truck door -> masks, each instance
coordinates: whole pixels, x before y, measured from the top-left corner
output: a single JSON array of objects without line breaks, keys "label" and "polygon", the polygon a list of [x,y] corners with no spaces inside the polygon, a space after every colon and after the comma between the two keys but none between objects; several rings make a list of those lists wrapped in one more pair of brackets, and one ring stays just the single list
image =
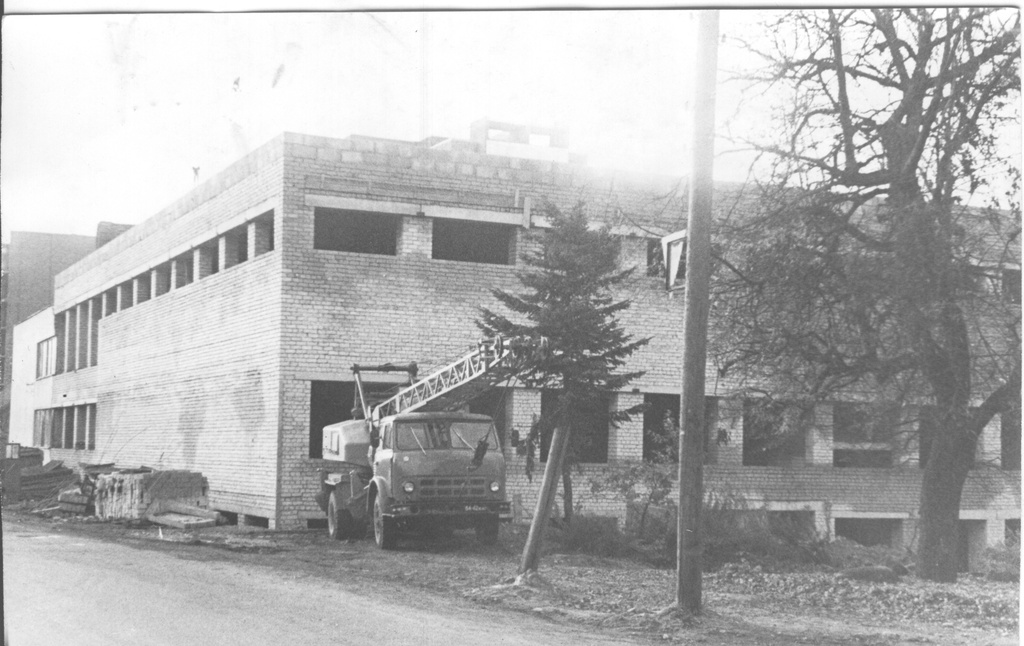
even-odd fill
[{"label": "truck door", "polygon": [[380,445],[375,453],[373,466],[374,474],[381,477],[385,484],[384,496],[392,498],[393,485],[392,478],[394,451],[394,437],[393,424],[389,422],[382,425]]}]

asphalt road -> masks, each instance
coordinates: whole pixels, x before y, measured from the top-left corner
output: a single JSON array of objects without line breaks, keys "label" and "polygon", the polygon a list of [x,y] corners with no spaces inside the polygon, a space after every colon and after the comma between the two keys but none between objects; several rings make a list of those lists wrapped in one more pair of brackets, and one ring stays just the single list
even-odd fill
[{"label": "asphalt road", "polygon": [[[4,614],[11,646],[221,645],[383,644],[450,645],[456,644],[519,645],[602,644],[623,643],[602,635],[567,630],[526,615],[496,612],[460,605],[456,601],[390,598],[388,581],[380,581],[381,595],[369,597],[320,578],[225,561],[184,559],[170,553],[136,548],[130,545],[5,523],[3,529]],[[398,597],[411,594],[394,588]]]}]

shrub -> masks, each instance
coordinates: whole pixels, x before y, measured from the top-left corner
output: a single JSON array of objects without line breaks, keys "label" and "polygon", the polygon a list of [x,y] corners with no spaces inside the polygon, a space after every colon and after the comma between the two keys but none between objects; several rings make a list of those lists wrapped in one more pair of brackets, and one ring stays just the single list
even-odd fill
[{"label": "shrub", "polygon": [[619,530],[617,518],[576,514],[571,522],[559,524],[551,534],[554,551],[585,554],[604,557],[622,556],[629,551],[630,539]]},{"label": "shrub", "polygon": [[983,552],[983,572],[991,580],[999,581],[1016,582],[1020,580],[1020,541],[1018,536],[996,546],[990,547]]}]

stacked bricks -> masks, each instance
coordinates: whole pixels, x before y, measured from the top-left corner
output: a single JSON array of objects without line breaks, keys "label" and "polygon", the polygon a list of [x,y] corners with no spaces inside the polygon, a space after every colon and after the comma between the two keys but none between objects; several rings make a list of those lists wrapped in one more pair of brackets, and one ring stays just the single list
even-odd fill
[{"label": "stacked bricks", "polygon": [[201,507],[207,507],[207,480],[201,473],[174,470],[143,473],[117,472],[98,476],[94,501],[97,517],[105,519],[142,519],[152,504],[158,502],[175,501]]}]

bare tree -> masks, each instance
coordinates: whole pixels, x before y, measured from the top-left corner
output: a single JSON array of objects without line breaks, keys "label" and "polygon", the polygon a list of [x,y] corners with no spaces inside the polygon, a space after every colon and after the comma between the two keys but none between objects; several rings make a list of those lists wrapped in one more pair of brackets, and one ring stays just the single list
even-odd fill
[{"label": "bare tree", "polygon": [[[786,107],[779,112],[770,143],[752,141],[769,171],[762,184],[755,216],[721,224],[720,239],[728,240],[716,278],[714,359],[723,372],[738,370],[773,381],[777,389],[794,397],[827,398],[852,387],[869,387],[894,399],[909,394],[930,399],[938,413],[922,482],[918,576],[937,581],[955,581],[959,507],[963,485],[974,462],[977,437],[994,415],[1019,404],[1021,394],[1019,277],[999,288],[1007,266],[1020,268],[1019,162],[1000,140],[1003,124],[1019,121],[1020,16],[1016,9],[898,9],[796,11],[775,18],[764,33],[771,34],[768,45],[746,44],[767,64],[750,78],[761,91],[786,93]],[[966,206],[985,198],[986,208]]]}]

